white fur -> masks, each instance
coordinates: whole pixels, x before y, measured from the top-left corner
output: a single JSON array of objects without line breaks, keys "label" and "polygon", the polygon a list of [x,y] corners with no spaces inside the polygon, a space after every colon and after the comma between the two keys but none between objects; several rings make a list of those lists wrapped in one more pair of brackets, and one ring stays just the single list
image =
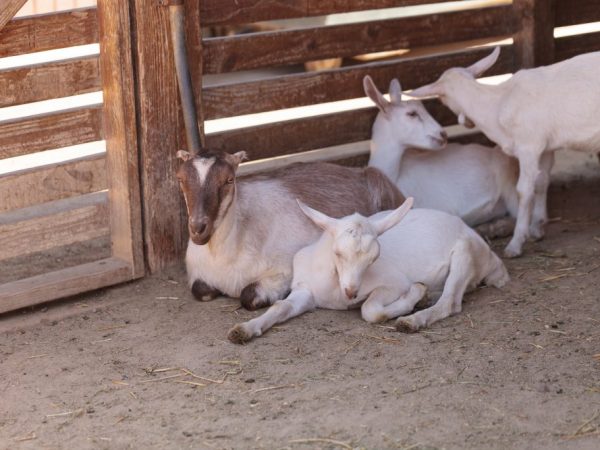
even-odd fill
[{"label": "white fur", "polygon": [[597,152],[600,147],[600,128],[598,120],[600,116],[600,52],[585,54],[549,66],[519,71],[505,82],[495,86],[480,84],[475,79],[496,62],[500,48],[496,48],[492,54],[467,68],[454,68],[447,71],[434,83],[415,90],[410,94],[416,97],[437,95],[456,114],[468,118],[506,153],[519,159],[520,172],[517,188],[520,199],[514,236],[504,251],[506,256],[513,257],[521,254],[523,244],[528,237],[542,238],[547,220],[546,199],[550,172],[554,159],[553,152],[564,148]]},{"label": "white fur", "polygon": [[[441,145],[429,136],[441,136],[442,128],[429,114],[419,100],[405,101],[401,99],[402,94],[397,79],[390,83],[390,103],[378,91],[368,75],[363,81],[366,93],[380,110],[373,126],[369,165],[377,168],[386,174],[398,187],[403,194],[415,197],[415,207],[436,209],[459,216],[470,226],[475,226],[510,215],[516,218],[518,206],[516,187],[518,172],[517,161],[504,154],[498,147],[491,148],[476,144],[448,144],[443,150]],[[418,117],[410,116],[416,112]]]},{"label": "white fur", "polygon": [[192,162],[198,174],[199,180],[200,185],[203,185],[206,179],[207,174],[211,167],[215,162],[215,158],[205,158],[201,159],[197,159]]},{"label": "white fur", "polygon": [[438,300],[434,306],[398,320],[397,328],[413,331],[460,311],[463,293],[482,282],[499,287],[508,282],[508,275],[502,262],[490,249],[481,237],[456,217],[440,211],[417,209],[407,212],[411,205],[409,201],[396,210],[378,213],[367,219],[357,214],[336,220],[303,205],[303,210],[319,226],[325,230],[317,242],[300,250],[294,258],[294,275],[291,294],[284,300],[278,301],[263,315],[234,327],[229,334],[230,341],[243,342],[260,335],[275,324],[316,308],[343,310],[360,307],[364,319],[370,322],[378,322],[410,313],[428,289]]}]

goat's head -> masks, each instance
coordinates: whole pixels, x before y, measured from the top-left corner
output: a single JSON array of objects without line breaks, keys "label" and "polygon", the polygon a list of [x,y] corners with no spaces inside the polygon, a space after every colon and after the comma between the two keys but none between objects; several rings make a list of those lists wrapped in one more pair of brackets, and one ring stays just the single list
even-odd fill
[{"label": "goat's head", "polygon": [[188,228],[191,241],[198,245],[203,245],[207,243],[224,218],[235,197],[235,181],[236,171],[240,162],[247,158],[244,151],[233,154],[217,151],[209,151],[198,155],[194,155],[182,150],[176,154],[183,162],[176,173],[186,204],[188,216]]},{"label": "goat's head", "polygon": [[398,79],[393,79],[389,86],[390,101],[386,100],[368,74],[363,80],[363,85],[366,95],[373,101],[380,111],[374,127],[385,126],[390,134],[389,138],[405,146],[427,150],[439,150],[445,147],[447,140],[447,135],[441,126],[428,112],[419,100],[402,100],[402,91]]},{"label": "goat's head", "polygon": [[300,207],[306,216],[333,238],[331,251],[340,287],[345,293],[348,299],[352,300],[357,296],[365,270],[379,257],[380,247],[377,237],[401,221],[413,205],[413,197],[406,200],[400,207],[379,218],[367,218],[357,213],[340,219],[334,219],[298,201]]},{"label": "goat's head", "polygon": [[455,95],[453,95],[456,86],[463,80],[468,80],[473,81],[494,65],[498,58],[500,53],[500,47],[495,47],[491,54],[487,56],[466,68],[458,67],[451,68],[447,70],[434,82],[411,91],[410,96],[417,98],[436,96],[459,117],[459,123],[471,128],[474,126],[473,122],[466,116],[459,106]]}]

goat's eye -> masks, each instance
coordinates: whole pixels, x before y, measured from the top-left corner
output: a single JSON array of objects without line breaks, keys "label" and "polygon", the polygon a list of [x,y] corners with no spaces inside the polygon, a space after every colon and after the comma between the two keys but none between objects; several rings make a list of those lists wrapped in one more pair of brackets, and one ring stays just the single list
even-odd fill
[{"label": "goat's eye", "polygon": [[226,180],[226,184],[233,184],[234,180],[234,177],[230,177]]},{"label": "goat's eye", "polygon": [[419,116],[418,112],[414,111],[411,111],[407,113],[408,116],[412,118],[418,118]]}]

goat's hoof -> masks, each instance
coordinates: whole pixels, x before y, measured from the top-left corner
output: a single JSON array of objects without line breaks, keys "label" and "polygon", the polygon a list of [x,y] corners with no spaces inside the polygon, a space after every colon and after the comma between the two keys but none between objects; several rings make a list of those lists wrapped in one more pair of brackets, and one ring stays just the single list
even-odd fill
[{"label": "goat's hoof", "polygon": [[241,305],[246,309],[250,311],[254,311],[268,306],[270,305],[269,300],[257,298],[249,299],[241,297]]},{"label": "goat's hoof", "polygon": [[191,287],[191,291],[193,296],[196,300],[204,302],[213,300],[220,295],[219,291],[209,286],[201,280],[195,280]]},{"label": "goat's hoof", "polygon": [[397,331],[405,333],[416,333],[419,329],[413,322],[403,318],[399,318],[395,323],[395,327]]},{"label": "goat's hoof", "polygon": [[511,246],[510,244],[504,249],[503,255],[507,258],[513,258],[521,256],[522,252],[522,249],[515,246]]},{"label": "goat's hoof", "polygon": [[237,324],[229,330],[227,337],[230,342],[237,344],[242,344],[251,340],[253,336],[245,330],[242,324]]},{"label": "goat's hoof", "polygon": [[535,241],[539,241],[540,240],[544,237],[545,233],[544,227],[545,226],[541,225],[539,226],[531,227],[529,231],[530,238]]}]

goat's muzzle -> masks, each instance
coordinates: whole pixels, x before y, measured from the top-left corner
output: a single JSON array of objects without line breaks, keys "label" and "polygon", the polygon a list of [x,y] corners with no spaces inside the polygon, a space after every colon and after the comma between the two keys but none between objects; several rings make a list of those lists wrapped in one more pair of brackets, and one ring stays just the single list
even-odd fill
[{"label": "goat's muzzle", "polygon": [[212,225],[208,216],[200,219],[190,219],[188,225],[190,236],[192,242],[198,245],[205,245],[210,239],[212,235]]},{"label": "goat's muzzle", "polygon": [[350,300],[352,300],[356,299],[358,292],[358,290],[354,287],[349,287],[344,289],[346,297]]}]

